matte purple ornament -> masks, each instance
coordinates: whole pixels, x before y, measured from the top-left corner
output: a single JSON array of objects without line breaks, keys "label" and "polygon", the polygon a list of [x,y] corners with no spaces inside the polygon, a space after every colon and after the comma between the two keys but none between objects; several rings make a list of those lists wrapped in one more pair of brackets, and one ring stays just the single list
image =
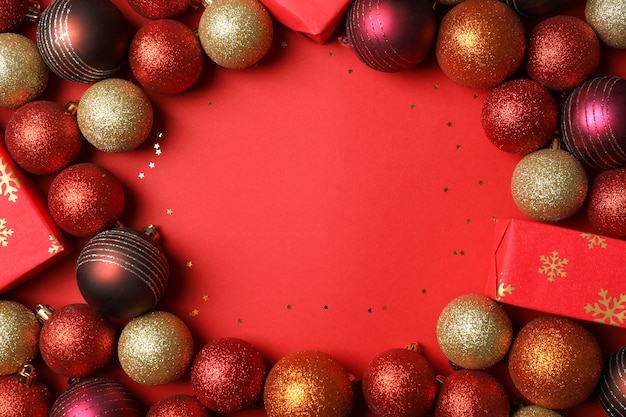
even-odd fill
[{"label": "matte purple ornament", "polygon": [[563,105],[561,126],[562,130],[562,140],[567,149],[578,159],[592,167],[605,169],[620,167],[626,165],[626,80],[615,77],[597,77],[586,82],[572,92]]},{"label": "matte purple ornament", "polygon": [[535,17],[543,16],[556,11],[568,3],[568,0],[500,0],[506,4],[519,14],[524,16]]},{"label": "matte purple ornament", "polygon": [[607,416],[620,417],[626,417],[626,345],[612,353],[606,362],[603,369],[598,387],[599,391],[599,401]]}]

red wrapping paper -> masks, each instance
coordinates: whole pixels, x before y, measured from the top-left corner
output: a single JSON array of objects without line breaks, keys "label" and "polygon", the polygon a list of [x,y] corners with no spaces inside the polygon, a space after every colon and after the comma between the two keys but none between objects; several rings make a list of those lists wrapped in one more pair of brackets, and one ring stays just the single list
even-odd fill
[{"label": "red wrapping paper", "polygon": [[626,276],[626,241],[537,222],[516,220],[501,220],[496,227],[494,248],[486,288],[486,295],[503,303],[557,315],[615,326],[626,327],[626,288],[623,281]]}]

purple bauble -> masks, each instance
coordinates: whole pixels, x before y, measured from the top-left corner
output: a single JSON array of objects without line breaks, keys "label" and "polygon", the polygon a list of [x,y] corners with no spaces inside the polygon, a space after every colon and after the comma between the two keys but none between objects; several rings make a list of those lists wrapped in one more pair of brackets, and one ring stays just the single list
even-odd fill
[{"label": "purple bauble", "polygon": [[435,14],[430,3],[425,0],[356,0],[352,5],[348,13],[346,26],[348,39],[354,52],[360,60],[373,69],[385,72],[396,72],[412,68],[422,61],[428,54],[435,38],[437,25]]},{"label": "purple bauble", "polygon": [[570,152],[578,159],[593,167],[606,169],[620,167],[626,165],[626,80],[614,77],[597,77],[586,82],[572,92],[563,105],[561,126],[563,143]]},{"label": "purple bauble", "polygon": [[598,386],[600,403],[607,416],[620,417],[626,417],[626,345],[612,353],[604,365]]},{"label": "purple bauble", "polygon": [[518,13],[524,16],[535,17],[543,16],[556,11],[568,3],[568,0],[500,0]]}]

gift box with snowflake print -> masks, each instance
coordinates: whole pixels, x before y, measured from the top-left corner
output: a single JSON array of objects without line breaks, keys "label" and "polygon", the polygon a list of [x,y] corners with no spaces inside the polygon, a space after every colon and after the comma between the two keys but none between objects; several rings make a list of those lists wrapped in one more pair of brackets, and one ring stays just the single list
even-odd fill
[{"label": "gift box with snowflake print", "polygon": [[517,220],[501,220],[497,223],[495,244],[485,291],[488,296],[503,303],[557,315],[626,328],[626,289],[623,284],[626,273],[626,265],[623,261],[626,248],[626,241],[537,222]]}]

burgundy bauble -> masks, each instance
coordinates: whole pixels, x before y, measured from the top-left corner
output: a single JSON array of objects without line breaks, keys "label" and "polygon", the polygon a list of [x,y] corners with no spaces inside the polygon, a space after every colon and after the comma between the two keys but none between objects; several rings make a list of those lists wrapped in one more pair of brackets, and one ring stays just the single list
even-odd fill
[{"label": "burgundy bauble", "polygon": [[150,19],[168,19],[178,16],[182,14],[195,4],[200,2],[196,0],[162,0],[158,1],[150,0],[128,0],[128,4],[138,13],[143,16]]},{"label": "burgundy bauble", "polygon": [[347,16],[346,29],[351,48],[359,59],[368,66],[378,71],[391,72],[396,72],[412,68],[425,59],[431,49],[436,34],[437,22],[431,3],[426,0],[357,0],[352,3]]},{"label": "burgundy bauble", "polygon": [[620,168],[601,172],[593,181],[589,193],[587,201],[587,216],[590,222],[600,233],[604,235],[621,239],[626,239],[626,168]]},{"label": "burgundy bauble", "polygon": [[603,367],[600,381],[598,385],[600,403],[607,416],[620,417],[626,417],[626,347],[621,347],[610,355]]},{"label": "burgundy bauble", "polygon": [[80,237],[91,236],[113,225],[120,219],[124,206],[124,192],[120,181],[109,171],[95,163],[81,163],[70,166],[62,171],[53,179],[48,192],[48,206],[51,216],[59,227],[69,234]]},{"label": "burgundy bauble", "polygon": [[497,417],[509,417],[510,401],[507,393],[501,382],[492,375],[483,371],[471,370],[459,370],[446,377],[440,388],[435,407],[435,417],[478,417],[482,416]]},{"label": "burgundy bauble", "polygon": [[516,79],[502,84],[494,88],[487,97],[483,105],[481,117],[483,130],[488,139],[497,147],[506,152],[517,154],[527,154],[535,151],[547,144],[553,137],[554,133],[557,128],[558,112],[554,98],[548,90],[540,84],[532,80],[526,79]]},{"label": "burgundy bauble", "polygon": [[91,375],[105,367],[109,362],[113,355],[117,341],[116,332],[112,323],[105,317],[87,304],[80,304],[70,304],[56,310],[44,306],[38,305],[38,315],[43,324],[40,334],[39,344],[40,352],[44,361],[54,372],[70,378],[79,378]]},{"label": "burgundy bauble", "polygon": [[521,15],[532,17],[538,17],[553,13],[568,3],[569,0],[501,0],[506,4]]},{"label": "burgundy bauble", "polygon": [[375,356],[369,363],[362,377],[362,388],[365,400],[368,406],[378,417],[423,417],[431,410],[435,400],[438,386],[435,372],[428,360],[418,352],[410,349],[397,348],[385,351]]},{"label": "burgundy bauble", "polygon": [[164,398],[153,404],[148,411],[146,417],[210,417],[210,413],[195,396],[180,394],[175,394]]},{"label": "burgundy bauble", "polygon": [[[53,397],[48,388],[35,377],[36,375],[32,366],[26,365],[18,375],[11,375],[0,377],[0,417],[48,417],[51,407],[53,401]],[[26,369],[29,374],[23,373]]]},{"label": "burgundy bauble", "polygon": [[570,94],[563,105],[561,121],[562,139],[565,146],[575,157],[590,166],[604,169],[620,167],[626,165],[626,80],[614,77],[598,77],[587,81]]},{"label": "burgundy bauble", "polygon": [[132,40],[129,51],[129,61],[131,69],[138,82],[143,86],[156,92],[170,94],[179,93],[191,87],[199,77],[203,68],[205,56],[197,36],[187,25],[175,20],[163,19],[150,22],[140,28]]},{"label": "burgundy bauble", "polygon": [[107,316],[121,318],[130,318],[139,316],[154,307],[164,294],[169,277],[169,263],[163,251],[156,241],[145,233],[129,228],[115,228],[103,231],[92,237],[82,250],[77,261],[76,273],[79,290],[87,303]]},{"label": "burgundy bauble", "polygon": [[82,139],[75,116],[63,106],[51,101],[35,101],[22,106],[13,113],[6,126],[5,137],[7,150],[15,162],[23,169],[33,174],[42,175],[55,173],[68,166],[79,155],[82,145]]},{"label": "burgundy bauble", "polygon": [[534,79],[553,91],[569,91],[580,85],[593,74],[598,67],[600,59],[600,43],[594,31],[585,21],[573,16],[565,15],[558,15],[539,22],[532,30],[529,36],[528,47],[525,68],[530,78]]},{"label": "burgundy bauble", "polygon": [[27,14],[29,9],[29,0],[4,0],[2,6],[0,9],[0,32],[8,32],[15,28],[23,21]]},{"label": "burgundy bauble", "polygon": [[125,385],[111,378],[97,377],[90,377],[85,379],[71,380],[69,388],[59,395],[53,405],[49,417],[107,417],[111,416],[120,417],[140,417],[144,415],[138,402]]},{"label": "burgundy bauble", "polygon": [[42,12],[37,29],[37,41],[40,53],[50,69],[59,76],[68,80],[83,83],[92,83],[113,75],[121,66],[125,60],[129,41],[129,31],[123,15],[111,0],[55,0]]},{"label": "burgundy bauble", "polygon": [[191,384],[196,397],[208,408],[213,411],[224,414],[234,413],[252,405],[260,398],[264,383],[267,370],[264,359],[259,351],[251,344],[243,340],[235,338],[222,338],[206,344],[197,355],[193,362],[191,372]]}]

